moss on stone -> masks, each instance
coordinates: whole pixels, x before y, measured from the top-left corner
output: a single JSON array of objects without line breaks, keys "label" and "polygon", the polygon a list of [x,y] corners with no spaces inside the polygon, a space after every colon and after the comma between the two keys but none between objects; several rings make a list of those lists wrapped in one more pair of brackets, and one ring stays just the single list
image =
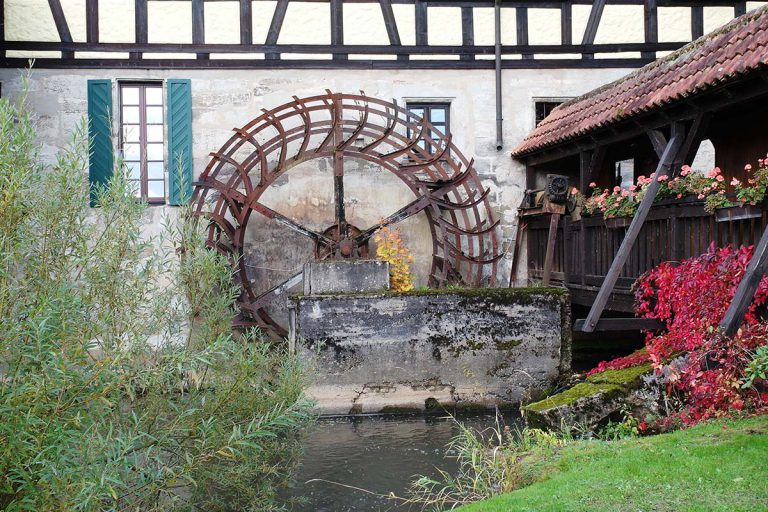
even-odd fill
[{"label": "moss on stone", "polygon": [[605,398],[612,398],[625,391],[624,386],[606,383],[601,383],[583,382],[563,392],[544,399],[538,402],[533,403],[523,407],[524,411],[539,412],[558,407],[572,404],[580,399],[592,396],[598,394],[603,394]]},{"label": "moss on stone", "polygon": [[387,297],[451,295],[469,298],[487,298],[501,304],[523,304],[537,298],[552,298],[563,299],[568,297],[568,290],[564,288],[546,287],[500,288],[455,288],[420,288],[405,292],[397,292],[388,290],[359,293],[343,292],[305,296],[301,294],[294,294],[290,298],[301,299],[360,296]]},{"label": "moss on stone", "polygon": [[650,363],[617,370],[609,370],[588,376],[586,381],[597,384],[611,384],[621,386],[629,390],[638,388],[642,383],[641,377],[651,371],[652,367]]}]

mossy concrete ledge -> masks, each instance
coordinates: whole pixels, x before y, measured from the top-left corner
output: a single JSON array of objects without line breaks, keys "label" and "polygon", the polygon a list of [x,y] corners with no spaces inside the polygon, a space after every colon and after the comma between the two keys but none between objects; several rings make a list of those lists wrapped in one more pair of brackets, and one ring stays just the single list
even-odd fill
[{"label": "mossy concrete ledge", "polygon": [[556,381],[562,372],[570,369],[571,344],[569,299],[566,290],[551,288],[418,290],[403,294],[391,292],[311,295],[296,296],[290,299],[292,343],[301,360],[314,369],[315,382],[307,392],[317,401],[320,412],[329,414],[376,413],[397,410],[429,410],[441,405],[453,408],[473,405],[490,406],[519,403],[529,392],[540,392]]},{"label": "mossy concrete ledge", "polygon": [[594,427],[618,412],[625,405],[636,405],[637,401],[631,396],[644,387],[644,377],[652,372],[652,366],[649,363],[620,370],[610,370],[589,376],[586,380],[564,391],[523,407],[523,415],[529,425],[541,428],[558,429],[564,426],[572,426],[576,425]]}]

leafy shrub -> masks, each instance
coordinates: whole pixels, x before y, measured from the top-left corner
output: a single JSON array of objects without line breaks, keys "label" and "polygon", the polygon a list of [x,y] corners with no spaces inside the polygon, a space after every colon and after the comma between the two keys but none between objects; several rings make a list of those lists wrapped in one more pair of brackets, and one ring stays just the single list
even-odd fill
[{"label": "leafy shrub", "polygon": [[413,282],[411,269],[411,265],[414,261],[413,257],[403,243],[400,228],[391,229],[385,226],[374,235],[374,241],[377,245],[376,253],[376,257],[381,260],[389,262],[390,282],[390,289],[397,292],[406,292],[413,289]]},{"label": "leafy shrub", "polygon": [[[671,403],[679,404],[671,417],[659,420],[669,426],[679,420],[686,424],[693,424],[709,418],[723,416],[746,409],[762,407],[768,396],[754,388],[743,386],[753,351],[768,341],[768,324],[762,320],[760,314],[768,299],[768,278],[764,278],[759,285],[755,297],[746,314],[743,326],[733,338],[727,338],[721,334],[718,327],[734,295],[753,253],[753,247],[715,249],[712,245],[706,254],[683,261],[678,265],[663,263],[639,278],[635,285],[636,313],[640,316],[662,320],[667,328],[661,332],[648,332],[646,338],[647,357],[663,377]],[[602,363],[593,372],[627,364],[628,358]],[[632,357],[639,360],[643,356],[639,353]]]},{"label": "leafy shrub", "polygon": [[289,474],[289,457],[296,449],[296,432],[310,419],[301,369],[291,357],[251,333],[235,338],[230,327],[237,290],[231,279],[231,266],[221,255],[205,249],[200,229],[182,209],[168,224],[167,240],[153,240],[142,237],[146,206],[133,198],[120,166],[109,186],[98,191],[99,209],[88,209],[86,125],[80,124],[52,167],[41,164],[32,117],[22,96],[16,105],[0,98],[0,418],[0,508],[13,511],[106,510],[275,510],[274,489]]}]

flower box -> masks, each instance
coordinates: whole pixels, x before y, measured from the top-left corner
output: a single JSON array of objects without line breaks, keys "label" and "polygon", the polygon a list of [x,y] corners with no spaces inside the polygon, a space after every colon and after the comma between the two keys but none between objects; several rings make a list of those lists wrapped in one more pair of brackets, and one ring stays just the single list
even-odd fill
[{"label": "flower box", "polygon": [[611,218],[605,218],[604,220],[605,224],[608,229],[615,229],[624,228],[628,227],[631,223],[633,218],[631,217],[613,217]]},{"label": "flower box", "polygon": [[716,222],[727,222],[762,217],[763,211],[762,206],[744,205],[742,206],[735,206],[723,208],[719,208],[715,210],[715,218]]}]

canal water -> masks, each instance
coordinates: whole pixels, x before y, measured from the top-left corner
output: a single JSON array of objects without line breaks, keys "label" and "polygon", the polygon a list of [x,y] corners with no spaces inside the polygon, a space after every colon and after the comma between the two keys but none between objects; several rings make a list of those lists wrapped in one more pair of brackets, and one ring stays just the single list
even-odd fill
[{"label": "canal water", "polygon": [[[458,417],[454,420],[446,416],[431,415],[322,418],[311,428],[304,443],[304,454],[295,475],[294,483],[281,497],[293,512],[377,512],[381,511],[402,512],[420,510],[419,506],[408,506],[397,500],[386,497],[391,494],[406,498],[409,485],[418,475],[437,476],[439,469],[455,473],[458,465],[446,446],[458,432],[457,421],[480,431],[496,426],[496,415],[488,414]],[[520,424],[519,415],[505,413],[500,419],[501,424],[513,427]]]}]

